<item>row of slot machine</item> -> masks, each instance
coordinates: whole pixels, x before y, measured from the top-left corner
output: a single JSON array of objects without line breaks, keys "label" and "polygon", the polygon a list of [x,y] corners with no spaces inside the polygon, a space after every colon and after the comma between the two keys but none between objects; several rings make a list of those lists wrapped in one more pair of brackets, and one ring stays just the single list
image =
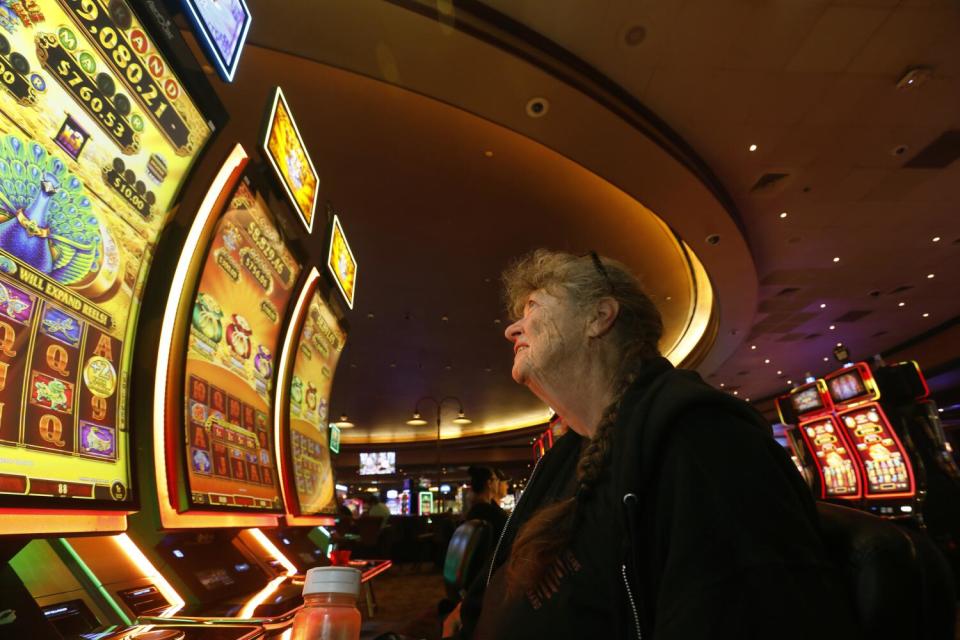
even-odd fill
[{"label": "row of slot machine", "polygon": [[[0,3],[0,638],[176,639],[239,640],[288,633],[306,569],[326,563],[320,527],[335,523],[336,505],[329,441],[329,396],[355,295],[357,266],[339,218],[328,206],[318,208],[319,178],[280,88],[267,104],[260,146],[254,154],[236,144],[224,159],[206,152],[228,117],[181,30],[191,29],[224,80],[232,78],[252,18],[243,0],[20,0]],[[181,191],[201,162],[219,166],[199,207],[180,207]]]},{"label": "row of slot machine", "polygon": [[865,510],[883,517],[899,519],[909,525],[925,528],[947,556],[957,573],[960,566],[960,474],[952,448],[944,433],[937,408],[922,372],[915,361],[879,367],[874,372],[866,362],[850,363],[838,370],[796,388],[775,401],[781,422],[787,426],[786,435],[795,461],[818,499]]}]

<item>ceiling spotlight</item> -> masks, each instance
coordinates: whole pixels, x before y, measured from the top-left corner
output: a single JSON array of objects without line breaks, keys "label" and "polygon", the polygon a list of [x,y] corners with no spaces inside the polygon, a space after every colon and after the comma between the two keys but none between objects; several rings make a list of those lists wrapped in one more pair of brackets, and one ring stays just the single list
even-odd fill
[{"label": "ceiling spotlight", "polygon": [[793,385],[792,380],[787,380],[787,384],[789,385]]},{"label": "ceiling spotlight", "polygon": [[428,421],[424,419],[419,412],[414,412],[411,417],[411,418],[406,421],[406,424],[412,426],[424,426],[428,424]]},{"label": "ceiling spotlight", "polygon": [[930,273],[928,274],[927,275],[927,279],[932,279],[936,276],[935,275],[934,273]]},{"label": "ceiling spotlight", "polygon": [[838,263],[840,261],[840,257],[834,257],[833,260],[834,263]]},{"label": "ceiling spotlight", "polygon": [[824,361],[826,362],[830,360],[829,359],[828,357],[824,357],[823,360]]},{"label": "ceiling spotlight", "polygon": [[829,325],[829,330],[835,330],[835,325]]},{"label": "ceiling spotlight", "polygon": [[735,395],[739,395],[738,391],[736,390],[734,390],[733,393]]},{"label": "ceiling spotlight", "polygon": [[821,303],[820,306],[821,310],[822,309],[826,308],[826,303]]},{"label": "ceiling spotlight", "polygon": [[338,428],[345,429],[352,428],[356,425],[350,421],[347,414],[343,413],[338,421],[334,423]]},{"label": "ceiling spotlight", "polygon": [[922,314],[922,317],[927,318],[928,318],[930,314],[925,312],[925,313]]},{"label": "ceiling spotlight", "polygon": [[751,152],[755,152],[758,148],[759,147],[755,144],[751,144],[749,147],[749,151]]},{"label": "ceiling spotlight", "polygon": [[838,347],[842,347],[843,346],[841,342],[838,342],[836,346]]},{"label": "ceiling spotlight", "polygon": [[898,302],[898,307],[902,308],[903,307],[905,306],[905,302],[901,301],[902,302]]},{"label": "ceiling spotlight", "polygon": [[778,377],[780,375],[782,375],[782,370],[778,370],[777,373]]},{"label": "ceiling spotlight", "polygon": [[720,383],[720,388],[724,388],[725,387],[725,383]]},{"label": "ceiling spotlight", "polygon": [[765,359],[764,362],[765,364],[769,364],[770,363],[770,359]]},{"label": "ceiling spotlight", "polygon": [[751,350],[756,350],[757,346],[755,345],[751,345]]},{"label": "ceiling spotlight", "polygon": [[472,420],[466,417],[464,411],[460,410],[457,417],[452,422],[458,425],[467,425],[472,423]]},{"label": "ceiling spotlight", "polygon": [[941,239],[941,237],[940,236],[936,236],[932,238],[932,242],[934,242],[935,243],[940,241]]},{"label": "ceiling spotlight", "polygon": [[494,156],[494,152],[491,150],[485,150],[483,153],[484,156],[488,158],[490,158]]},{"label": "ceiling spotlight", "polygon": [[784,211],[779,214],[779,216],[782,220],[788,216],[788,212]]}]

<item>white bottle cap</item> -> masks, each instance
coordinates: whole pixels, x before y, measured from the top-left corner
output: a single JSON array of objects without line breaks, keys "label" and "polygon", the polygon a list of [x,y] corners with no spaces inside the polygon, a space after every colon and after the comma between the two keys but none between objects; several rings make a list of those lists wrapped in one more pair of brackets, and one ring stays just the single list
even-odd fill
[{"label": "white bottle cap", "polygon": [[358,596],[360,587],[361,571],[349,567],[331,566],[313,568],[309,569],[306,574],[303,589],[303,595],[319,593],[340,593]]}]

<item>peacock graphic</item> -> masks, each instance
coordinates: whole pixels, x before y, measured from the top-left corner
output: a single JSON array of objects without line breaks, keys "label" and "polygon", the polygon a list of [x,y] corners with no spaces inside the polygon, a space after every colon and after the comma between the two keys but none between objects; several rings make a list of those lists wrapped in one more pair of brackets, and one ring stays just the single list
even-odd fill
[{"label": "peacock graphic", "polygon": [[102,245],[101,229],[81,180],[72,174],[60,159],[47,153],[41,145],[33,141],[25,142],[15,135],[0,137],[0,248],[64,285],[81,284],[100,270]]}]

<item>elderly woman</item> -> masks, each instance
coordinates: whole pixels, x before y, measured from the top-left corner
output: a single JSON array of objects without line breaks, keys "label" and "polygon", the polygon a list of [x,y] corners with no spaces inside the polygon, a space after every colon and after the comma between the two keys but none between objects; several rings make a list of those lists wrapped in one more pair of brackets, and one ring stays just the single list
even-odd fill
[{"label": "elderly woman", "polygon": [[462,604],[463,637],[503,640],[541,638],[779,638],[825,638],[856,637],[846,596],[825,557],[812,496],[783,450],[771,437],[769,426],[751,407],[708,386],[694,373],[675,369],[657,351],[663,325],[658,311],[624,264],[592,254],[580,257],[540,249],[520,260],[503,275],[509,307],[515,319],[505,332],[514,349],[513,377],[555,410],[571,429],[535,467],[524,493],[499,540],[490,567]]}]

